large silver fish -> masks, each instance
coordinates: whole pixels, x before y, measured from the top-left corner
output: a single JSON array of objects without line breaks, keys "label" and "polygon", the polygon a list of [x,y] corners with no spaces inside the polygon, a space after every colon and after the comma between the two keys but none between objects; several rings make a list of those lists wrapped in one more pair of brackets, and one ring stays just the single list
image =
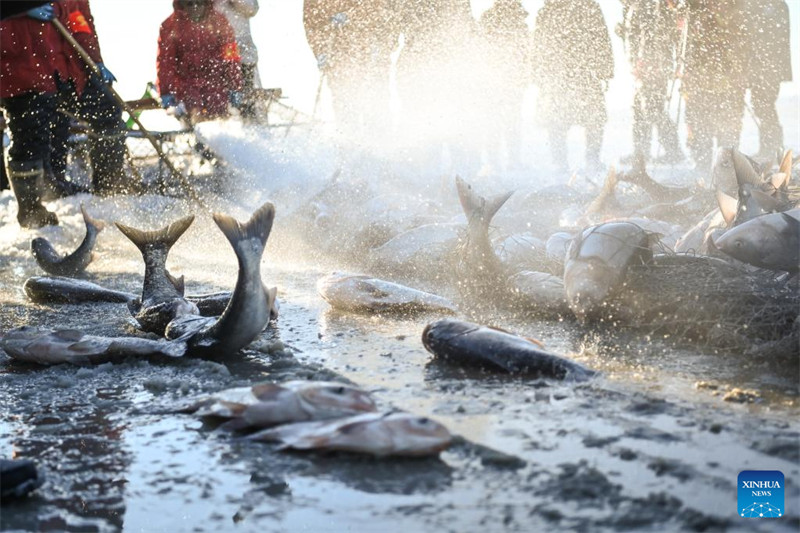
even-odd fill
[{"label": "large silver fish", "polygon": [[445,298],[398,284],[367,276],[342,273],[334,273],[320,279],[317,284],[318,292],[333,308],[339,310],[366,313],[400,313],[437,312],[451,314],[455,312],[455,305]]},{"label": "large silver fish", "polygon": [[624,282],[628,267],[651,260],[653,255],[651,246],[656,238],[635,224],[628,222],[611,222],[587,228],[572,241],[567,256],[564,273],[564,283],[570,307],[579,320],[593,319],[599,316],[606,301],[618,291]]},{"label": "large silver fish", "polygon": [[271,231],[275,215],[275,206],[268,201],[253,214],[247,222],[242,223],[227,215],[215,213],[213,219],[230,243],[236,254],[239,265],[237,281],[233,294],[221,316],[217,320],[196,316],[177,317],[166,330],[166,337],[173,339],[180,338],[188,343],[190,354],[205,357],[215,357],[235,353],[252,342],[266,327],[270,319],[277,318],[277,287],[267,289],[262,283],[260,266],[266,243]]},{"label": "large silver fish", "polygon": [[369,413],[335,420],[328,422],[312,422],[288,424],[256,433],[247,438],[254,440],[281,442],[281,449],[340,451],[368,454],[379,457],[394,456],[421,456],[436,455],[449,446],[453,437],[445,426],[431,419],[406,413],[392,412],[394,413]]},{"label": "large silver fish", "polygon": [[736,259],[758,267],[793,273],[800,271],[800,208],[786,212],[764,215],[741,224],[727,231],[720,237],[714,240],[714,244],[719,250]]},{"label": "large silver fish", "polygon": [[422,340],[426,349],[436,357],[453,364],[501,371],[506,373],[560,379],[585,380],[593,376],[595,372],[573,361],[545,351],[532,341],[501,330],[455,319],[441,319],[426,326],[422,335]]},{"label": "large silver fish", "polygon": [[162,339],[154,340],[135,337],[101,337],[88,335],[78,330],[50,330],[28,326],[24,326],[9,331],[0,341],[0,346],[10,357],[22,361],[48,365],[67,363],[82,365],[95,364],[132,355],[160,355],[172,357],[180,357],[186,352],[186,344],[179,342],[170,342]]},{"label": "large silver fish", "polygon": [[87,212],[82,203],[80,207],[86,226],[86,235],[79,247],[73,252],[65,256],[61,256],[47,239],[40,237],[33,239],[31,243],[31,251],[39,266],[50,275],[72,277],[80,275],[92,261],[94,256],[93,251],[98,233],[106,227],[104,222],[92,218]]},{"label": "large silver fish", "polygon": [[184,411],[191,412],[198,416],[220,418],[229,420],[222,427],[231,430],[240,430],[252,427],[263,428],[285,423],[339,418],[376,410],[375,404],[368,392],[356,387],[336,382],[306,381],[291,381],[283,383],[263,383],[252,386],[224,390],[200,401]]},{"label": "large silver fish", "polygon": [[138,298],[134,294],[105,288],[92,282],[70,278],[60,277],[35,276],[27,279],[23,285],[23,289],[30,300],[36,303],[43,303],[47,304],[60,303],[75,304],[89,302],[128,303]]},{"label": "large silver fish", "polygon": [[141,300],[129,303],[129,310],[139,324],[142,330],[163,335],[168,323],[178,316],[199,314],[197,306],[184,298],[185,289],[183,276],[175,278],[166,270],[166,262],[170,249],[195,220],[193,215],[182,218],[162,229],[151,231],[144,231],[119,223],[115,223],[120,231],[134,243],[141,252],[145,265],[145,272]]}]

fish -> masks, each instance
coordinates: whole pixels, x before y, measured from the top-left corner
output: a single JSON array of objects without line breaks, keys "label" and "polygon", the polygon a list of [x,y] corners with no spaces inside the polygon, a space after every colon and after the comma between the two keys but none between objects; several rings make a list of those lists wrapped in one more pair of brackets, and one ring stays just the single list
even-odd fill
[{"label": "fish", "polygon": [[47,239],[40,237],[31,240],[31,251],[38,265],[49,274],[57,276],[75,277],[83,273],[94,257],[93,250],[99,232],[105,228],[105,222],[91,218],[82,203],[80,207],[86,227],[86,234],[82,242],[74,252],[65,256],[61,256]]},{"label": "fish", "polygon": [[200,314],[197,306],[184,298],[185,288],[183,276],[176,278],[170,274],[166,268],[167,257],[171,248],[190,226],[194,220],[194,215],[182,218],[162,229],[151,231],[144,231],[116,222],[116,226],[141,252],[145,265],[145,272],[141,299],[129,302],[129,310],[143,331],[163,335],[168,324],[178,316]]},{"label": "fish", "polygon": [[453,223],[432,223],[422,225],[402,233],[396,236],[380,246],[370,250],[368,256],[369,271],[384,275],[399,272],[413,272],[417,275],[425,275],[432,279],[447,275],[451,269],[449,258],[457,248],[460,233],[464,228],[463,224]]},{"label": "fish", "polygon": [[757,267],[780,271],[785,271],[793,274],[800,271],[800,209],[795,209],[790,211],[765,215],[752,219],[729,230],[713,241],[716,248],[731,257]]},{"label": "fish", "polygon": [[23,285],[23,290],[30,300],[36,303],[49,304],[74,304],[90,302],[126,303],[136,300],[137,296],[131,293],[109,289],[88,281],[64,277],[35,276],[27,279]]},{"label": "fish", "polygon": [[564,283],[570,308],[580,321],[584,321],[598,318],[604,305],[622,286],[629,266],[649,262],[653,257],[652,244],[658,239],[632,222],[611,222],[587,228],[572,241],[568,252],[564,270]]},{"label": "fish", "polygon": [[440,423],[429,418],[401,412],[368,413],[326,422],[311,422],[288,424],[261,431],[247,437],[250,440],[282,443],[279,449],[338,451],[367,454],[377,457],[399,456],[416,457],[437,455],[449,446],[452,440],[452,436],[447,428]]},{"label": "fish", "polygon": [[546,254],[548,258],[561,264],[564,263],[566,254],[573,236],[571,233],[563,232],[556,232],[550,236],[546,242]]},{"label": "fish", "polygon": [[49,365],[68,363],[79,365],[97,364],[129,356],[152,355],[161,355],[171,357],[182,357],[186,351],[185,343],[167,341],[163,339],[155,340],[136,337],[104,337],[89,335],[82,331],[74,329],[51,330],[30,326],[23,326],[10,330],[0,341],[0,346],[11,358],[21,361]]},{"label": "fish", "polygon": [[513,292],[517,303],[529,311],[562,316],[567,315],[570,311],[562,278],[548,273],[535,271],[522,271],[509,277],[507,281],[508,286]]},{"label": "fish", "polygon": [[248,387],[235,388],[221,391],[186,408],[181,412],[191,412],[200,417],[222,418],[228,420],[221,428],[228,430],[241,430],[249,428],[263,428],[286,423],[329,419],[376,411],[376,405],[369,393],[357,387],[341,383],[317,381],[292,381],[283,383],[262,383]]},{"label": "fish", "polygon": [[533,268],[544,264],[547,260],[547,256],[545,250],[545,242],[535,236],[529,232],[523,233],[516,233],[507,237],[494,246],[495,253],[504,267],[508,271],[518,271]]},{"label": "fish", "polygon": [[682,236],[676,243],[674,249],[675,253],[692,253],[705,255],[709,253],[709,235],[716,230],[727,226],[724,215],[718,207],[710,212],[699,222]]},{"label": "fish", "polygon": [[227,306],[233,294],[231,291],[221,291],[215,293],[195,295],[189,295],[185,296],[186,300],[196,305],[201,316],[206,317],[216,317],[221,315]]},{"label": "fish", "polygon": [[[504,268],[500,260],[495,253],[489,237],[489,227],[494,216],[512,195],[513,191],[506,192],[489,199],[482,197],[463,179],[457,176],[455,180],[459,200],[468,222],[466,239],[462,246],[462,258],[468,271],[468,276],[472,278],[483,278],[480,280],[492,284],[495,278],[504,275]],[[472,286],[472,282],[466,285]]]},{"label": "fish", "polygon": [[718,149],[711,171],[711,187],[722,191],[728,194],[733,194],[737,192],[743,181],[748,181],[753,185],[758,185],[760,181],[759,175],[763,171],[758,163],[734,148],[724,147]]},{"label": "fish", "polygon": [[435,312],[449,314],[455,313],[455,305],[445,298],[395,283],[363,275],[354,275],[336,272],[320,279],[317,284],[318,294],[336,310],[364,313],[388,313],[405,314],[427,312]]},{"label": "fish", "polygon": [[239,266],[237,281],[233,294],[220,317],[216,320],[190,315],[178,317],[169,324],[165,332],[166,338],[179,339],[187,342],[191,356],[211,357],[235,353],[252,342],[264,329],[269,321],[278,317],[277,287],[267,289],[262,282],[260,266],[266,243],[272,229],[275,215],[275,206],[268,201],[254,212],[250,219],[244,224],[225,214],[213,213],[213,219],[235,251]]},{"label": "fish", "polygon": [[601,216],[610,212],[615,213],[619,211],[620,206],[615,194],[615,190],[618,184],[618,180],[615,168],[611,166],[605,180],[603,186],[598,195],[587,207],[584,213],[584,217],[588,219],[594,216]]},{"label": "fish", "polygon": [[580,364],[544,350],[536,342],[499,329],[450,318],[444,318],[428,324],[421,335],[424,347],[437,358],[452,364],[477,367],[517,375],[565,380],[584,381],[594,376],[596,373]]},{"label": "fish", "polygon": [[618,180],[633,184],[641,188],[656,202],[664,202],[674,204],[689,197],[693,194],[690,189],[683,187],[666,186],[653,179],[643,168],[635,168],[629,172],[619,173]]}]

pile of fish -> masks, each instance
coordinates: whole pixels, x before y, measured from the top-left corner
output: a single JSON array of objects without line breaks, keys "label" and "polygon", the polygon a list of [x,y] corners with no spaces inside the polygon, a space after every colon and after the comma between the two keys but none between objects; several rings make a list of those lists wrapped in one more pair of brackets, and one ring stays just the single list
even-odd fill
[{"label": "pile of fish", "polygon": [[[275,209],[269,201],[253,213],[248,222],[242,223],[227,215],[216,213],[212,217],[233,248],[239,264],[236,286],[232,294],[216,294],[203,297],[185,297],[184,279],[172,276],[166,268],[166,260],[170,249],[191,224],[195,217],[186,217],[160,230],[144,231],[118,224],[119,229],[141,250],[145,265],[145,273],[141,297],[103,288],[90,282],[63,277],[49,278],[38,277],[27,280],[24,286],[25,292],[33,301],[53,303],[116,302],[125,303],[142,331],[166,337],[156,341],[140,337],[97,337],[73,330],[49,331],[26,326],[9,331],[0,342],[0,347],[12,358],[45,364],[68,362],[79,364],[96,363],[130,355],[159,355],[178,356],[187,355],[212,358],[234,354],[253,341],[278,314],[275,287],[267,289],[261,279],[260,262],[274,221]],[[48,261],[49,266],[56,264],[88,265],[89,261],[77,259],[90,256],[97,226],[84,211],[87,227],[87,238],[75,253],[59,261]],[[53,248],[39,245],[33,250]]]},{"label": "pile of fish", "polygon": [[[362,242],[366,250],[351,242],[347,254],[351,265],[367,271],[361,276],[336,276],[320,280],[319,292],[336,310],[383,313],[431,301],[432,294],[415,300],[410,296],[395,304],[397,286],[371,276],[380,275],[461,295],[449,308],[480,316],[483,310],[498,306],[541,317],[572,318],[582,323],[641,329],[648,335],[656,331],[679,341],[701,343],[714,347],[737,347],[746,350],[774,342],[787,347],[800,337],[800,294],[797,273],[800,268],[800,190],[791,184],[795,165],[789,150],[775,167],[755,162],[734,149],[722,149],[718,154],[710,180],[716,191],[665,186],[650,178],[642,167],[619,175],[612,168],[594,200],[574,191],[550,187],[528,195],[513,205],[513,211],[504,216],[501,209],[513,200],[512,192],[484,197],[462,178],[456,177],[455,188],[464,215],[447,218],[440,207],[426,220],[420,210],[414,217],[426,223],[397,230],[382,243]],[[369,202],[348,209],[362,218],[353,225],[368,226]],[[499,218],[510,233],[492,239],[494,221]],[[555,205],[571,204],[553,219]],[[617,191],[623,182],[628,188],[623,198]],[[323,193],[316,198],[317,206],[325,202]],[[686,221],[701,220],[688,229]],[[315,232],[325,234],[325,227],[315,227]],[[584,208],[576,207],[575,200],[584,202]],[[414,205],[413,199],[401,205]]]},{"label": "pile of fish", "polygon": [[333,382],[303,381],[290,381],[283,383],[262,383],[251,386],[225,390],[200,400],[180,411],[206,419],[220,419],[225,421],[219,428],[232,431],[257,430],[245,437],[250,440],[280,443],[280,449],[342,451],[367,454],[379,457],[392,456],[420,456],[435,455],[449,446],[452,436],[443,425],[428,418],[400,412],[378,412],[376,405],[369,393],[355,386]]}]

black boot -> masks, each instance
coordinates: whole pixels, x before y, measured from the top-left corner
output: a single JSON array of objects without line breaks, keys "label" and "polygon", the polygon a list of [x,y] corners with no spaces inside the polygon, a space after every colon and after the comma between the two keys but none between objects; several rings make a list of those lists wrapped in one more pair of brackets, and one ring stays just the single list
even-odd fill
[{"label": "black boot", "polygon": [[49,225],[58,225],[58,219],[56,215],[45,208],[41,203],[41,196],[37,183],[43,181],[44,172],[41,160],[34,161],[9,161],[7,171],[8,177],[18,203],[18,221],[21,227],[34,229]]},{"label": "black boot", "polygon": [[125,182],[124,161],[125,154],[124,133],[108,132],[93,141],[90,153],[92,168],[92,175],[93,189],[96,194],[105,196],[110,195],[127,193],[127,186]]},{"label": "black boot", "polygon": [[2,498],[13,497],[21,497],[42,485],[44,481],[44,477],[37,469],[35,465],[32,461],[23,459],[17,460],[0,459],[0,495]]}]

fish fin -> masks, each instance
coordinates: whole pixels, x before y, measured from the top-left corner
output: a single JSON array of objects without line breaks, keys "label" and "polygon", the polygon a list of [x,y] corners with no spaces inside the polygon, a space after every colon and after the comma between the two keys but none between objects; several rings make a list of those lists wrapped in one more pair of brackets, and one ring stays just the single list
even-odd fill
[{"label": "fish fin", "polygon": [[535,338],[529,337],[524,337],[524,339],[543,349],[546,349],[546,344],[541,341]]},{"label": "fish fin", "polygon": [[182,297],[185,293],[185,279],[184,274],[177,278],[172,275],[165,269],[165,274],[170,282],[175,288]]},{"label": "fish fin", "polygon": [[784,212],[781,213],[783,220],[791,227],[789,228],[794,228],[796,232],[800,233],[800,220],[793,217]]},{"label": "fish fin", "polygon": [[719,208],[727,226],[730,226],[733,222],[736,216],[738,208],[738,203],[736,199],[717,188],[716,193],[716,197]]},{"label": "fish fin", "polygon": [[464,212],[468,215],[476,210],[480,210],[485,202],[483,198],[478,195],[468,183],[459,176],[455,176],[455,180],[458,196]]},{"label": "fish fin", "polygon": [[264,287],[265,293],[267,297],[268,307],[270,311],[270,320],[274,320],[278,318],[279,314],[279,306],[277,298],[277,287],[272,287],[270,288]]},{"label": "fish fin", "polygon": [[513,195],[514,191],[509,191],[496,196],[487,202],[486,209],[486,218],[488,224],[491,220],[500,209],[512,195]]},{"label": "fish fin", "polygon": [[772,175],[769,181],[776,190],[785,189],[788,187],[789,179],[789,174],[787,173],[780,172]]},{"label": "fish fin", "polygon": [[223,431],[232,432],[240,431],[251,427],[251,424],[246,420],[242,418],[233,418],[233,419],[226,421],[217,428]]},{"label": "fish fin", "polygon": [[262,383],[251,386],[251,390],[254,396],[263,402],[274,400],[282,393],[283,393],[287,390],[283,387],[274,383]]},{"label": "fish fin", "polygon": [[84,205],[85,204],[81,203],[80,207],[83,218],[85,223],[87,227],[91,226],[95,228],[97,232],[101,231],[105,228],[106,224],[104,221],[91,217],[86,210]]},{"label": "fish fin", "polygon": [[79,354],[82,353],[93,353],[97,351],[97,347],[96,343],[90,340],[82,340],[69,345],[69,351]]},{"label": "fish fin", "polygon": [[761,180],[758,174],[754,168],[750,160],[743,154],[735,149],[731,149],[731,156],[738,185],[741,187],[746,184],[757,186],[761,184]]},{"label": "fish fin", "polygon": [[83,338],[85,335],[84,331],[73,329],[63,329],[61,330],[57,330],[52,333],[53,336],[60,340],[67,341],[72,341],[76,342]]},{"label": "fish fin", "polygon": [[759,206],[764,210],[770,212],[775,212],[780,210],[781,202],[768,194],[763,192],[759,190],[752,190],[750,193],[752,198],[755,199]]},{"label": "fish fin", "polygon": [[232,246],[236,249],[239,242],[257,237],[263,246],[265,246],[271,231],[275,215],[275,207],[271,202],[267,202],[257,210],[253,214],[247,222],[242,223],[230,216],[220,213],[214,213],[213,218],[215,222]]},{"label": "fish fin", "polygon": [[117,222],[114,223],[120,231],[139,248],[144,256],[147,249],[148,245],[155,245],[163,248],[168,252],[178,239],[182,236],[192,223],[194,219],[194,214],[180,219],[166,227],[157,230],[149,231],[140,230]]},{"label": "fish fin", "polygon": [[778,173],[783,173],[789,176],[791,175],[793,151],[791,149],[786,151],[780,164]]}]

